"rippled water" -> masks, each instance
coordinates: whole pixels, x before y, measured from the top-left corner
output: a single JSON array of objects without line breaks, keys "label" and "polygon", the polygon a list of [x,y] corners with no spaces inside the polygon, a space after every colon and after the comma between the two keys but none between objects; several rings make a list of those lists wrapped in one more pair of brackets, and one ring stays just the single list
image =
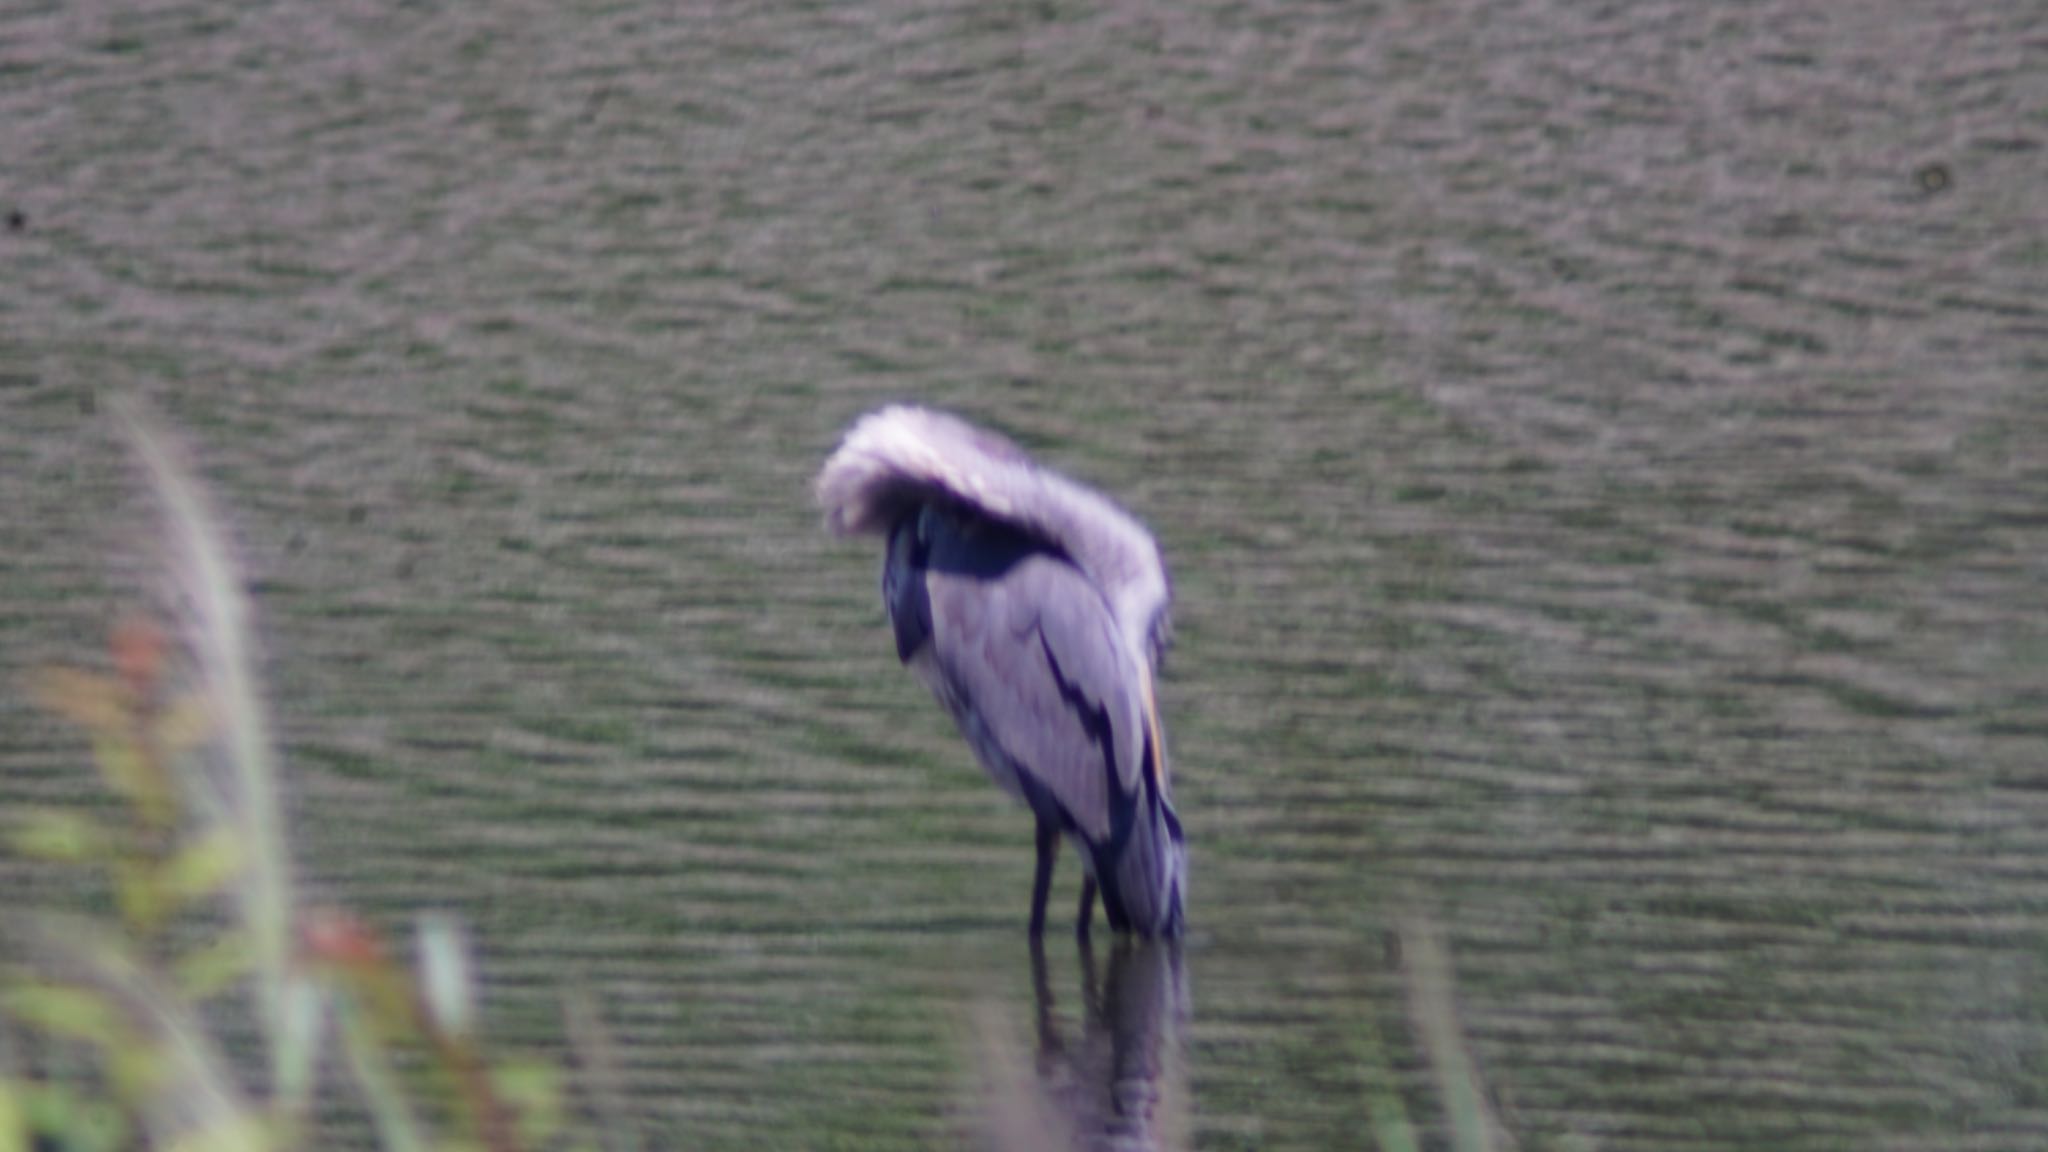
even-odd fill
[{"label": "rippled water", "polygon": [[[188,431],[255,571],[304,864],[322,893],[391,916],[452,905],[480,935],[493,1029],[520,1044],[555,1044],[560,990],[588,987],[615,1018],[635,1113],[657,1146],[821,1148],[947,1144],[956,1128],[967,1017],[988,996],[1029,1046],[1040,1000],[1023,938],[1032,838],[893,655],[875,588],[876,553],[821,534],[807,483],[844,424],[884,399],[921,398],[1000,425],[1049,461],[1121,495],[1161,536],[1178,584],[1177,638],[1164,692],[1194,870],[1182,1037],[1193,1142],[1201,1148],[1356,1147],[1368,1118],[1360,1037],[1378,1036],[1413,1112],[1439,1114],[1385,940],[1409,909],[1443,926],[1474,1060],[1524,1148],[2015,1148],[2048,1138],[2048,199],[2048,25],[2034,2],[1278,4],[1165,4],[13,6],[0,16],[0,440],[0,625],[6,674],[91,647],[145,579],[144,512],[92,397],[139,390]],[[9,690],[0,700],[6,802],[76,795],[84,751]],[[1086,1034],[1085,965],[1060,945],[1042,977],[1066,1033]]]}]

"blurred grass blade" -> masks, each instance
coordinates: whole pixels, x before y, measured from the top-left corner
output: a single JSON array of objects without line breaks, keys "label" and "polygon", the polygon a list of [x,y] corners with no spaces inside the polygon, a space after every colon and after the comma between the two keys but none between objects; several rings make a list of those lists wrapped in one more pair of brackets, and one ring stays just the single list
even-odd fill
[{"label": "blurred grass blade", "polygon": [[458,924],[446,913],[423,913],[418,917],[416,932],[416,979],[424,1006],[437,1028],[450,1037],[468,1037],[475,1019],[473,974],[468,942]]},{"label": "blurred grass blade", "polygon": [[344,1000],[336,1004],[343,1017],[340,1029],[341,1045],[379,1136],[379,1147],[390,1152],[427,1152],[429,1142],[372,1026],[357,1005]]},{"label": "blurred grass blade", "polygon": [[626,1122],[625,1090],[617,1049],[595,999],[585,991],[571,992],[565,1004],[565,1025],[569,1044],[580,1070],[578,1083],[594,1116],[606,1152],[639,1152],[640,1142]]},{"label": "blurred grass blade", "polygon": [[1434,924],[1421,916],[1408,918],[1401,930],[1402,953],[1406,959],[1408,1000],[1411,1014],[1439,1088],[1456,1152],[1493,1152],[1514,1147],[1488,1105],[1479,1075],[1457,1020],[1451,988],[1452,976],[1448,958]]},{"label": "blurred grass blade", "polygon": [[1376,1024],[1367,1013],[1362,1012],[1352,1040],[1356,1063],[1364,1080],[1365,1106],[1376,1147],[1382,1152],[1417,1152],[1419,1145],[1405,1106],[1399,1093],[1394,1071],[1387,1061]]},{"label": "blurred grass blade", "polygon": [[[297,976],[292,972],[292,878],[268,720],[258,693],[249,641],[250,606],[211,504],[172,444],[132,401],[116,399],[114,412],[134,451],[143,462],[164,512],[177,557],[179,584],[194,613],[192,637],[228,761],[227,794],[204,797],[202,807],[219,807],[249,857],[235,885],[244,925],[254,952],[257,1010],[270,1044],[272,1089],[288,1111],[299,1112],[311,1090],[319,1014],[290,1010]],[[204,788],[198,773],[186,773],[187,778]]]}]

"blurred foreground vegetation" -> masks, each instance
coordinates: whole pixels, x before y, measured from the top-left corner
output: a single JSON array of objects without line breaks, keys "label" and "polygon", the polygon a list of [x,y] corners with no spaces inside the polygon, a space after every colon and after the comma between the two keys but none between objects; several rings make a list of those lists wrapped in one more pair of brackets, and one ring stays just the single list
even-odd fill
[{"label": "blurred foreground vegetation", "polygon": [[[342,908],[302,908],[295,891],[268,723],[252,668],[248,602],[210,505],[167,439],[126,406],[118,415],[164,512],[182,643],[151,618],[136,615],[113,628],[107,671],[47,669],[30,686],[39,703],[83,732],[110,804],[7,814],[13,850],[74,869],[84,890],[103,894],[97,914],[9,911],[0,954],[0,1152],[161,1148],[187,1152],[255,1152],[306,1145],[322,1048],[331,1030],[346,1074],[382,1146],[393,1150],[600,1147],[572,1124],[560,1068],[489,1051],[476,1032],[475,988],[462,932],[447,918],[421,917],[407,964],[379,931]],[[570,1032],[588,1040],[579,1056],[588,1096],[604,1101],[602,1043],[590,1012]],[[253,1019],[268,1075],[254,1078],[229,1055],[222,1033],[242,1037]],[[605,1146],[623,1146],[617,1125],[596,1125],[610,1134]]]}]

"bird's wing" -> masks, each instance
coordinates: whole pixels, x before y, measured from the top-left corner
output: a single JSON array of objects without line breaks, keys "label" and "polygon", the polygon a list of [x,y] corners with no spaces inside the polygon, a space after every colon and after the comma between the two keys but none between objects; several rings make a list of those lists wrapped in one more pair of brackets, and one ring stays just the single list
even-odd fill
[{"label": "bird's wing", "polygon": [[1148,673],[1123,640],[1102,597],[1074,567],[1048,554],[1027,556],[995,579],[967,579],[934,569],[929,575],[934,659],[1001,754],[1053,795],[1080,831],[1101,844],[1128,817],[1146,754]]}]

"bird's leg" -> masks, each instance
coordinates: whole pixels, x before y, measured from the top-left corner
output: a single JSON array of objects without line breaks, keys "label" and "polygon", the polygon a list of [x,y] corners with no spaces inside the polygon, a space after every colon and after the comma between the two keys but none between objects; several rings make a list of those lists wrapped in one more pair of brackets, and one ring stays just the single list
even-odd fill
[{"label": "bird's leg", "polygon": [[1097,891],[1097,885],[1093,876],[1084,876],[1081,891],[1076,928],[1076,936],[1084,941],[1089,938]]},{"label": "bird's leg", "polygon": [[1059,827],[1051,821],[1039,819],[1036,829],[1036,866],[1029,934],[1034,941],[1042,937],[1047,903],[1059,840]]},{"label": "bird's leg", "polygon": [[1106,1005],[1103,999],[1097,957],[1091,942],[1085,939],[1080,941],[1079,956],[1081,966],[1083,1011],[1085,1018],[1092,1022],[1101,1020],[1105,1014]]}]

